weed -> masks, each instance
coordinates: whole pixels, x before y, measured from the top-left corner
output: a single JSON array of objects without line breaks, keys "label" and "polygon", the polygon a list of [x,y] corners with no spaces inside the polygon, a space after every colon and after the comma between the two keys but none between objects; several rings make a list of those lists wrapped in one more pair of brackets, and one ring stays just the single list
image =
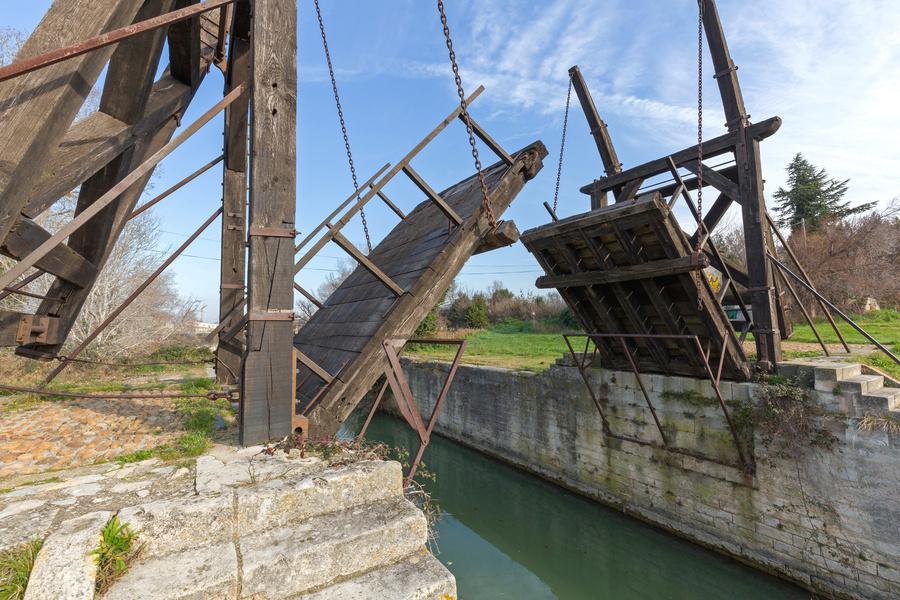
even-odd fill
[{"label": "weed", "polygon": [[857,423],[857,430],[861,432],[868,433],[879,431],[883,431],[892,434],[900,434],[900,421],[890,413],[878,414],[866,413],[864,417]]},{"label": "weed", "polygon": [[95,556],[94,561],[98,566],[98,570],[95,583],[95,594],[99,596],[104,595],[118,579],[127,573],[130,566],[139,556],[142,546],[135,547],[135,542],[140,531],[132,531],[129,525],[120,523],[118,517],[113,516],[104,527],[101,533],[101,541],[99,547],[88,554]]},{"label": "weed", "polygon": [[153,450],[139,450],[128,454],[122,455],[115,458],[115,461],[123,464],[143,461],[149,459],[153,456]]},{"label": "weed", "polygon": [[176,470],[184,468],[190,468],[196,465],[196,459],[187,459],[178,462],[175,465]]},{"label": "weed", "polygon": [[27,541],[7,550],[0,552],[0,600],[21,600],[24,596],[28,581],[36,558],[43,544],[43,538],[33,537]]},{"label": "weed", "polygon": [[797,461],[809,446],[816,446],[831,450],[837,442],[837,438],[820,422],[825,413],[824,409],[812,397],[809,391],[781,378],[777,380],[773,377],[768,379],[763,387],[763,397],[753,408],[752,414],[749,418],[759,431],[764,448],[783,458],[793,457]]}]

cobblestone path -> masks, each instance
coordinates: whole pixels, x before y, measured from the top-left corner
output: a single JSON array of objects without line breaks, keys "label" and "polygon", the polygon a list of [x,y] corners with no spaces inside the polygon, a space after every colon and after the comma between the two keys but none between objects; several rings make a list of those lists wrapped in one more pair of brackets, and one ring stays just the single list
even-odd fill
[{"label": "cobblestone path", "polygon": [[181,418],[174,410],[174,401],[169,399],[110,399],[75,399],[39,403],[29,407],[0,412],[0,478],[111,460],[120,455],[171,443],[179,434]]}]

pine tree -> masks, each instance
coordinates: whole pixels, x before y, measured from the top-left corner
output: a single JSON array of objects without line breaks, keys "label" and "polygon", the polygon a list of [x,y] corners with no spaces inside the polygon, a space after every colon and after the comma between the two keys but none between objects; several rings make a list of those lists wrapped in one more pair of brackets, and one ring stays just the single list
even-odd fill
[{"label": "pine tree", "polygon": [[780,215],[779,223],[793,231],[799,228],[804,221],[808,230],[815,230],[825,218],[842,218],[870,210],[877,202],[851,207],[849,202],[841,202],[847,191],[849,180],[839,181],[829,177],[824,169],[818,169],[804,158],[799,152],[787,167],[789,189],[779,188],[773,196],[777,203],[776,210]]}]

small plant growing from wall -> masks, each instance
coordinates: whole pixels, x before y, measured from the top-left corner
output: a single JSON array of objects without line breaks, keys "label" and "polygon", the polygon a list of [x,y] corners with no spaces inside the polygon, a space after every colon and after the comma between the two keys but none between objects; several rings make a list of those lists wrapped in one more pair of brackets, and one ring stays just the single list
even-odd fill
[{"label": "small plant growing from wall", "polygon": [[35,537],[9,549],[0,552],[0,600],[21,600],[24,596],[28,581],[37,556],[43,544],[43,539]]},{"label": "small plant growing from wall", "polygon": [[117,580],[126,574],[135,560],[139,557],[142,547],[136,545],[136,539],[140,531],[132,531],[129,524],[122,524],[116,516],[113,516],[103,529],[101,533],[101,541],[99,547],[91,552],[98,567],[95,585],[95,593],[98,598],[107,592]]},{"label": "small plant growing from wall", "polygon": [[824,408],[815,401],[809,391],[784,378],[771,377],[763,387],[763,396],[753,408],[752,422],[759,433],[764,449],[778,457],[799,459],[810,446],[833,450],[838,440],[823,424],[823,418],[826,414]]}]

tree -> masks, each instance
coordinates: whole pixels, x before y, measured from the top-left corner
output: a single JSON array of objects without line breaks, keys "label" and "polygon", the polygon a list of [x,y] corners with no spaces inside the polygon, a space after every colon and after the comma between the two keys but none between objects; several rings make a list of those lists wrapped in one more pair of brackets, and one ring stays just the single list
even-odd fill
[{"label": "tree", "polygon": [[777,202],[776,210],[780,217],[780,224],[789,228],[793,232],[805,224],[808,231],[816,230],[824,219],[831,218],[841,219],[845,217],[865,212],[873,208],[878,203],[874,202],[854,207],[850,207],[850,202],[841,202],[847,191],[849,180],[839,181],[829,177],[824,169],[818,169],[804,158],[801,153],[797,153],[787,167],[789,189],[779,188],[773,196]]}]

